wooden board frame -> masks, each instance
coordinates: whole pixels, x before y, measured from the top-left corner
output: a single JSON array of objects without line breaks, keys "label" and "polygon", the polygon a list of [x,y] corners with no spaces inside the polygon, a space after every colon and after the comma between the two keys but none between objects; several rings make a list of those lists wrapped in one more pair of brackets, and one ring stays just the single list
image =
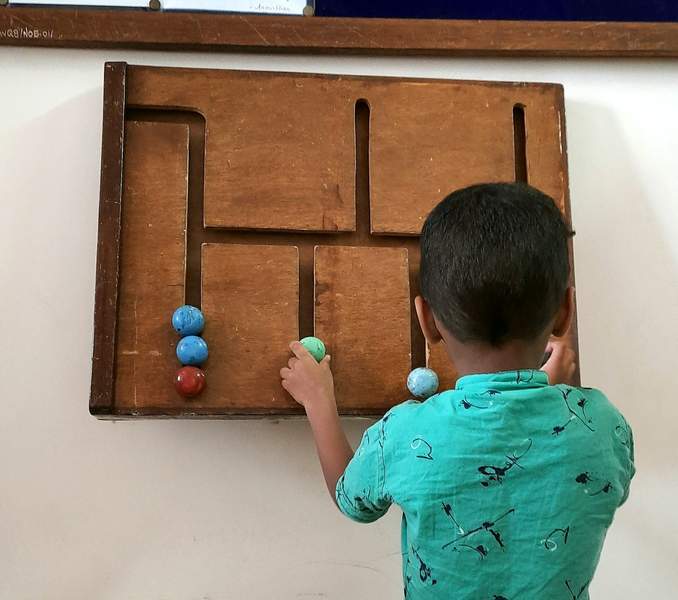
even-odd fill
[{"label": "wooden board frame", "polygon": [[[299,414],[298,410],[292,411],[229,413],[167,411],[162,413],[156,411],[127,413],[119,411],[115,404],[116,361],[118,318],[120,290],[120,258],[124,184],[125,124],[129,118],[134,121],[179,121],[189,127],[191,149],[189,153],[189,181],[203,181],[205,121],[201,115],[176,109],[158,110],[137,106],[132,92],[134,75],[146,68],[129,66],[125,63],[106,63],[104,69],[104,101],[100,203],[95,304],[95,327],[90,412],[100,418],[118,419],[131,417],[232,418],[273,416],[277,418]],[[200,255],[202,242],[225,242],[224,233],[203,228],[203,185],[189,185],[188,202],[196,205],[198,210],[188,210],[186,301],[200,306]],[[369,160],[368,156],[369,114],[366,102],[360,100],[356,107],[356,200],[364,235],[369,237]],[[552,86],[563,150],[558,160],[564,181],[568,181],[563,86]],[[411,318],[412,339],[421,338],[419,343],[411,343],[413,364],[423,364],[426,360],[421,332],[412,313]],[[397,239],[412,252],[419,245],[416,236],[378,236],[377,245],[389,246]],[[309,316],[300,323],[300,334],[309,335],[313,332],[313,314],[300,298],[300,311]],[[253,243],[256,232],[228,232],[229,242]],[[518,167],[519,158],[525,153],[524,139],[516,138],[516,179],[521,180],[520,173],[526,170],[526,166]],[[569,185],[563,187],[562,206],[567,222],[571,222],[569,199]],[[415,258],[410,256],[410,289],[417,290]],[[576,313],[570,337],[575,348],[578,352]],[[365,410],[344,412],[345,415],[378,416]],[[342,244],[341,233],[335,233],[336,243]],[[574,262],[571,240],[569,246],[572,266]],[[287,237],[298,235],[309,237],[307,233],[291,234]],[[574,267],[570,282],[574,286]],[[579,376],[578,369],[575,378],[578,384]],[[349,232],[343,236],[356,235]]]},{"label": "wooden board frame", "polygon": [[10,7],[0,5],[0,45],[15,46],[79,48],[125,48],[161,50],[216,51],[279,53],[344,53],[378,55],[573,57],[678,57],[678,23],[513,21],[486,20],[481,21],[417,19],[380,19],[282,16],[117,9]]},{"label": "wooden board frame", "polygon": [[123,181],[123,152],[124,148],[126,81],[126,63],[106,63],[104,71],[102,154],[96,271],[96,286],[95,290],[94,335],[90,405],[91,414],[110,414],[113,409],[115,381],[115,371],[118,300]]}]

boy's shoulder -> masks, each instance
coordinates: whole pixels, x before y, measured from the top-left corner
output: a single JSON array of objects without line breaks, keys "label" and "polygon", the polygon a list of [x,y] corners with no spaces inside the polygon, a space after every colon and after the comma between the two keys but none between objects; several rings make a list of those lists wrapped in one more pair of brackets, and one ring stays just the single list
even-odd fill
[{"label": "boy's shoulder", "polygon": [[598,441],[598,448],[602,451],[611,450],[627,473],[627,486],[625,494],[628,494],[628,483],[635,473],[634,458],[634,440],[632,428],[619,408],[599,389],[590,387],[576,387],[559,384],[551,387],[556,388],[567,402],[567,407],[571,414],[571,420],[578,420],[585,425],[587,430],[596,435],[595,439]]},{"label": "boy's shoulder", "polygon": [[[620,423],[629,428],[628,423],[618,407],[612,402],[604,392],[597,388],[562,384],[557,384],[542,388],[544,393],[557,403],[573,412],[596,414],[598,418],[615,425]],[[428,420],[436,417],[441,414],[448,414],[457,412],[456,407],[468,408],[464,401],[466,395],[458,390],[450,389],[438,393],[425,400],[409,399],[394,406],[385,413],[380,422],[390,429],[396,429],[421,419]],[[458,397],[463,397],[459,403],[454,400]]]},{"label": "boy's shoulder", "polygon": [[409,399],[394,406],[388,410],[379,422],[383,424],[388,430],[396,431],[402,428],[409,430],[417,422],[423,420],[427,420],[435,418],[436,413],[449,410],[450,404],[450,395],[455,395],[455,390],[451,389],[436,394],[424,400]]},{"label": "boy's shoulder", "polygon": [[[576,407],[581,415],[586,418],[592,431],[598,433],[601,451],[609,451],[609,455],[615,457],[624,475],[623,480],[623,493],[619,503],[624,504],[628,496],[630,483],[636,472],[634,450],[634,435],[631,427],[619,408],[599,389],[588,387],[557,386],[565,393],[570,389],[577,391],[579,398]],[[607,439],[608,443],[603,442]]]},{"label": "boy's shoulder", "polygon": [[424,406],[428,400],[424,401],[409,399],[389,408],[386,413],[369,428],[393,434],[411,427],[423,414]]},{"label": "boy's shoulder", "polygon": [[[599,419],[614,424],[622,423],[625,427],[629,427],[628,423],[618,407],[612,402],[604,392],[597,388],[562,384],[557,384],[542,388],[544,395],[552,400],[561,409],[567,409],[574,414],[595,414]],[[425,400],[409,399],[390,408],[378,423],[390,429],[398,430],[402,426],[410,425],[418,420],[424,420],[433,419],[442,414],[450,415],[468,407],[468,401],[464,402],[467,395],[459,390],[450,389],[438,393]]]},{"label": "boy's shoulder", "polygon": [[425,400],[409,399],[402,402],[394,406],[387,411],[382,419],[383,421],[387,422],[390,420],[399,421],[405,418],[410,418],[422,415],[429,411],[435,403],[437,398],[443,394],[455,391],[450,389],[448,392],[442,392],[434,395]]},{"label": "boy's shoulder", "polygon": [[626,423],[626,420],[621,411],[608,397],[604,392],[597,388],[581,386],[572,386],[565,384],[557,384],[552,387],[557,389],[568,403],[568,406],[574,405],[575,408],[582,408],[591,411],[595,411],[602,417],[607,417],[616,420],[620,419]]}]

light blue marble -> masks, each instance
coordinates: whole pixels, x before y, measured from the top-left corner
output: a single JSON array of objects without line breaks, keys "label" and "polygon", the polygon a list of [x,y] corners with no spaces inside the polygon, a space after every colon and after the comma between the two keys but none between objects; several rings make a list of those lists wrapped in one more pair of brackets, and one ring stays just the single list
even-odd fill
[{"label": "light blue marble", "polygon": [[184,365],[191,365],[196,366],[200,365],[206,361],[208,357],[208,347],[206,342],[199,336],[192,335],[182,338],[178,343],[176,349],[176,354],[179,361]]},{"label": "light blue marble", "polygon": [[416,368],[408,374],[407,382],[407,386],[410,392],[418,399],[425,399],[433,395],[437,392],[439,385],[439,380],[437,375],[433,370],[426,368]]},{"label": "light blue marble", "polygon": [[178,334],[182,336],[199,335],[203,330],[205,322],[204,317],[200,309],[190,305],[183,305],[176,309],[172,317],[172,325]]}]

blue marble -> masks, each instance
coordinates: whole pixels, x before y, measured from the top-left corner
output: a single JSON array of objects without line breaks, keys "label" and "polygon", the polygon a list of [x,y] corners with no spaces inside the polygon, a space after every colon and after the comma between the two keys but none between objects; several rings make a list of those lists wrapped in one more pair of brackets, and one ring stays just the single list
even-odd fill
[{"label": "blue marble", "polygon": [[200,365],[206,361],[208,357],[208,347],[206,342],[199,336],[190,335],[183,338],[179,341],[176,347],[176,354],[178,359],[182,365],[191,365],[196,366]]},{"label": "blue marble", "polygon": [[435,394],[438,389],[439,381],[437,374],[433,370],[426,368],[416,368],[408,374],[407,382],[407,386],[409,390],[416,398],[425,399]]},{"label": "blue marble", "polygon": [[178,334],[182,336],[199,335],[203,330],[205,321],[201,310],[196,307],[189,305],[184,305],[176,309],[172,317],[172,325]]}]

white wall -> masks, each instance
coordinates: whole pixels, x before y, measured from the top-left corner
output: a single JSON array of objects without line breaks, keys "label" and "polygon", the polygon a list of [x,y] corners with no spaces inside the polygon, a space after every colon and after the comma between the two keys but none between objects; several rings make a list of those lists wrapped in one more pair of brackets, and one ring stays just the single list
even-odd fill
[{"label": "white wall", "polygon": [[[638,473],[629,502],[617,516],[592,588],[594,598],[674,598],[678,583],[678,491],[675,372],[678,331],[678,61],[380,59],[1,49],[0,61],[0,599],[188,600],[325,598],[338,600],[400,597],[399,516],[396,511],[373,526],[360,526],[340,517],[326,495],[306,422],[99,422],[88,414],[100,151],[102,63],[107,59],[147,64],[511,80],[554,81],[565,83],[578,292],[582,374],[585,384],[601,387],[623,409],[635,429]],[[352,441],[356,442],[366,422],[346,422]]]}]

